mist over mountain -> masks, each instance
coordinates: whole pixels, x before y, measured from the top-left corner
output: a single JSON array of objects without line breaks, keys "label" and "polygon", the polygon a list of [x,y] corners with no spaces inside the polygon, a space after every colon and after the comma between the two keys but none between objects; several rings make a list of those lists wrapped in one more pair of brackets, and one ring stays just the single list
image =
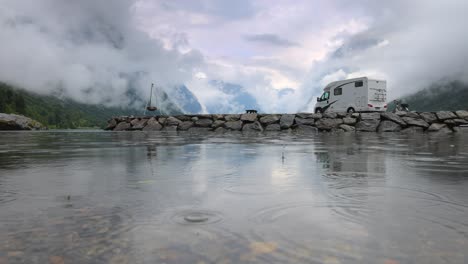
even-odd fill
[{"label": "mist over mountain", "polygon": [[258,111],[262,111],[262,110],[257,101],[252,95],[248,93],[246,89],[240,85],[231,83],[227,83],[222,81],[217,80],[213,80],[209,82],[211,86],[215,87],[218,91],[222,93],[223,99],[222,101],[218,101],[212,102],[206,105],[207,113],[244,113],[248,109],[254,109]]}]

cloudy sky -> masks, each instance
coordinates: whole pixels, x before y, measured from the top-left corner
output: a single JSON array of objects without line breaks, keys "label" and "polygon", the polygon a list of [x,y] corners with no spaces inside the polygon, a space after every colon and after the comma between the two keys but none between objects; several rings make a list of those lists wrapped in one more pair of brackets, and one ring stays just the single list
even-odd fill
[{"label": "cloudy sky", "polygon": [[[211,80],[220,80],[242,85],[254,96],[265,111],[293,112],[303,108],[311,97],[320,93],[320,89],[328,82],[365,75],[388,80],[389,98],[415,91],[440,80],[455,79],[468,81],[468,31],[465,27],[468,23],[468,0],[403,0],[383,1],[361,0],[350,1],[342,0],[156,0],[83,0],[77,1],[55,0],[0,0],[0,79],[42,93],[58,93],[88,102],[125,103],[125,92],[130,85],[139,93],[146,92],[148,83],[155,82],[166,87],[179,83],[185,83],[204,104],[220,100],[221,95],[207,83]],[[295,92],[282,97],[277,92],[284,88],[293,88]]]}]

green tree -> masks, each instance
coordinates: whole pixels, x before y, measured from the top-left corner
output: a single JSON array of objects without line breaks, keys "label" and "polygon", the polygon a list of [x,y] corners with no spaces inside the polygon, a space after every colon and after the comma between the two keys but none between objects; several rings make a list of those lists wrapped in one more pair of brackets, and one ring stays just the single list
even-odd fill
[{"label": "green tree", "polygon": [[24,97],[20,94],[18,94],[15,98],[15,106],[16,112],[17,112],[21,114],[25,114],[26,112],[26,105]]}]

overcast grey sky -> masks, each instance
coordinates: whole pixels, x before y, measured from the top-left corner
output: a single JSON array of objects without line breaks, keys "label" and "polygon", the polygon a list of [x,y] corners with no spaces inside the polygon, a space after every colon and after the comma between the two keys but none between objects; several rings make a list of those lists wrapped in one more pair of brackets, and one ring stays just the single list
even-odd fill
[{"label": "overcast grey sky", "polygon": [[[240,84],[255,96],[264,110],[293,112],[300,108],[329,81],[365,75],[388,80],[390,98],[415,91],[443,78],[468,80],[468,31],[465,27],[468,23],[468,1],[460,0],[405,0],[383,1],[359,0],[352,1],[340,0],[234,0],[84,0],[76,1],[54,0],[0,0],[0,80],[10,82],[38,92],[59,92],[82,101],[125,103],[125,91],[130,85],[143,94],[149,82],[156,82],[168,87],[172,84],[185,83],[203,103],[219,100],[221,95],[207,83],[213,79]],[[295,92],[279,98],[277,90],[287,87],[295,89]]]}]

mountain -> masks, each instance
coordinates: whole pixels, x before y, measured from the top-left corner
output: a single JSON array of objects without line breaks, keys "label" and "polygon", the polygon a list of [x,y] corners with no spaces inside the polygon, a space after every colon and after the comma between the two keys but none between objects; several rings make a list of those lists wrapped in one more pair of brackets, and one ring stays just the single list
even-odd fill
[{"label": "mountain", "polygon": [[[451,81],[449,82],[442,82],[436,83],[427,88],[408,96],[402,97],[401,100],[409,105],[410,110],[415,111],[436,111],[447,110],[451,111],[464,109],[468,109],[468,84],[458,81]],[[395,104],[391,103],[389,106],[389,111],[393,110]]]},{"label": "mountain", "polygon": [[180,108],[182,112],[192,114],[198,114],[202,112],[202,107],[197,98],[185,85],[179,85],[174,87],[168,91],[168,94],[171,99],[174,103],[178,107]]},{"label": "mountain", "polygon": [[258,111],[262,111],[256,99],[250,94],[245,90],[245,88],[237,84],[228,83],[221,81],[213,80],[208,83],[214,87],[220,92],[226,100],[206,105],[207,111],[210,113],[242,113],[249,109],[254,109]]}]

